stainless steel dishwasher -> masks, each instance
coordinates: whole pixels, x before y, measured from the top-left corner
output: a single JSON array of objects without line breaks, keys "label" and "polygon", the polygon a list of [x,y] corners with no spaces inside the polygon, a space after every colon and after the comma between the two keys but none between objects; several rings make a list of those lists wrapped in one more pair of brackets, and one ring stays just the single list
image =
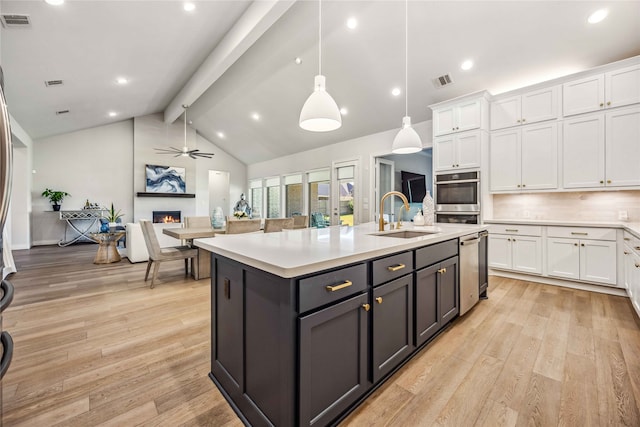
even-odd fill
[{"label": "stainless steel dishwasher", "polygon": [[460,315],[464,314],[474,306],[479,300],[479,245],[480,239],[478,233],[474,233],[460,237],[460,248],[459,252],[460,266]]}]

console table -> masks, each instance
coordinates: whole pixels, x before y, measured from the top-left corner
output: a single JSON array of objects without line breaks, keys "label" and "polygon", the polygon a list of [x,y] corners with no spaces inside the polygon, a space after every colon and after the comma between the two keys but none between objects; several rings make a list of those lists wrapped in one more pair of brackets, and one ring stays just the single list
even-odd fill
[{"label": "console table", "polygon": [[[89,235],[93,227],[104,215],[107,211],[103,209],[86,209],[82,210],[78,210],[60,211],[59,216],[60,220],[66,221],[64,238],[57,243],[61,247],[65,247],[84,239],[87,241],[96,242]],[[70,226],[79,235],[67,241],[67,230]]]}]

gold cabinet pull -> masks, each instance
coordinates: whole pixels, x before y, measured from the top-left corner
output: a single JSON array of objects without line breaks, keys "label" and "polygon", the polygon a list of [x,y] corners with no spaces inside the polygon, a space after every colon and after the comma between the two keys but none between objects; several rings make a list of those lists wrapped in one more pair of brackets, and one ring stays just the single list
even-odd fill
[{"label": "gold cabinet pull", "polygon": [[394,272],[402,269],[406,267],[404,264],[398,264],[396,265],[387,267],[387,270],[391,272]]},{"label": "gold cabinet pull", "polygon": [[587,236],[588,234],[588,232],[571,232],[572,235],[580,235]]},{"label": "gold cabinet pull", "polygon": [[442,269],[438,269],[437,272],[441,274],[447,273],[446,272],[446,268],[440,268]]},{"label": "gold cabinet pull", "polygon": [[607,180],[607,183],[610,184],[613,182],[611,180]]},{"label": "gold cabinet pull", "polygon": [[370,309],[370,305],[367,303],[363,304],[362,303],[362,308],[364,308],[364,310],[368,312]]},{"label": "gold cabinet pull", "polygon": [[375,299],[378,304],[382,304],[383,299],[382,297],[379,297],[375,298]]},{"label": "gold cabinet pull", "polygon": [[600,103],[599,106],[602,107],[604,106],[604,103]]},{"label": "gold cabinet pull", "polygon": [[635,267],[638,268],[640,268],[640,264],[636,263],[635,262]]},{"label": "gold cabinet pull", "polygon": [[583,243],[581,243],[581,246],[583,247],[586,245]]},{"label": "gold cabinet pull", "polygon": [[635,246],[634,249],[636,250],[640,250],[640,246]]},{"label": "gold cabinet pull", "polygon": [[576,243],[574,243],[574,246],[578,246],[578,244]]},{"label": "gold cabinet pull", "polygon": [[604,184],[604,181],[602,180],[599,181],[600,184]]},{"label": "gold cabinet pull", "polygon": [[334,292],[347,287],[352,286],[353,283],[351,281],[347,280],[346,281],[338,285],[328,285],[326,286],[326,290],[330,292]]},{"label": "gold cabinet pull", "polygon": [[610,106],[611,104],[610,100],[608,103],[607,101],[607,106]]},{"label": "gold cabinet pull", "polygon": [[624,255],[629,255],[629,252],[625,251],[624,252],[623,251]]},{"label": "gold cabinet pull", "polygon": [[506,232],[518,232],[518,229],[505,229]]}]

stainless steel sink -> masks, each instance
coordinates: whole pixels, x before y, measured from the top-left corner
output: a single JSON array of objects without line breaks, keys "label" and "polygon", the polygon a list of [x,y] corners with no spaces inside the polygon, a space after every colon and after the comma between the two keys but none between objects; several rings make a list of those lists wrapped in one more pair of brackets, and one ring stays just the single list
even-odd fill
[{"label": "stainless steel sink", "polygon": [[400,231],[388,232],[375,233],[371,235],[382,237],[406,238],[410,238],[421,237],[426,235],[437,234],[441,231],[427,231],[405,230]]}]

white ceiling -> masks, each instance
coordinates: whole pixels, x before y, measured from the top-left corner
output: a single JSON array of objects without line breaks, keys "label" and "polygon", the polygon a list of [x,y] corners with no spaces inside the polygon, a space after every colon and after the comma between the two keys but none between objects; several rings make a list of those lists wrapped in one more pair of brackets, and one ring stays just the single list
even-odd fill
[{"label": "white ceiling", "polygon": [[[322,70],[327,79],[327,89],[339,105],[349,109],[339,130],[326,133],[303,132],[297,125],[300,108],[313,88],[313,78],[318,69],[318,3],[299,0],[198,98],[180,92],[200,65],[247,10],[251,1],[196,1],[196,12],[183,12],[181,1],[68,1],[60,8],[38,1],[0,1],[0,13],[29,13],[33,25],[29,28],[1,30],[1,59],[5,77],[6,96],[11,113],[31,137],[36,139],[157,112],[182,103],[192,104],[188,116],[199,133],[245,163],[249,164],[389,129],[399,128],[404,111],[404,93],[398,98],[389,95],[393,86],[404,87],[404,1],[323,1]],[[414,123],[431,118],[427,105],[486,88],[494,94],[640,54],[640,1],[409,1],[409,112]],[[604,6],[610,10],[608,18],[594,26],[585,22],[590,13]],[[430,79],[448,72],[456,82],[449,87],[436,89]],[[472,57],[476,66],[466,73],[459,68],[461,61]],[[44,80],[64,79],[63,87],[45,88]],[[359,23],[355,31],[345,27],[347,18],[355,17]],[[127,76],[131,82],[124,87],[114,84],[117,76]],[[55,110],[70,109],[70,114],[55,116]],[[115,119],[107,116],[108,110],[120,113]],[[252,112],[260,113],[260,121],[251,119]],[[294,64],[294,57],[301,57],[302,65]],[[171,121],[178,114],[166,114]]]}]

